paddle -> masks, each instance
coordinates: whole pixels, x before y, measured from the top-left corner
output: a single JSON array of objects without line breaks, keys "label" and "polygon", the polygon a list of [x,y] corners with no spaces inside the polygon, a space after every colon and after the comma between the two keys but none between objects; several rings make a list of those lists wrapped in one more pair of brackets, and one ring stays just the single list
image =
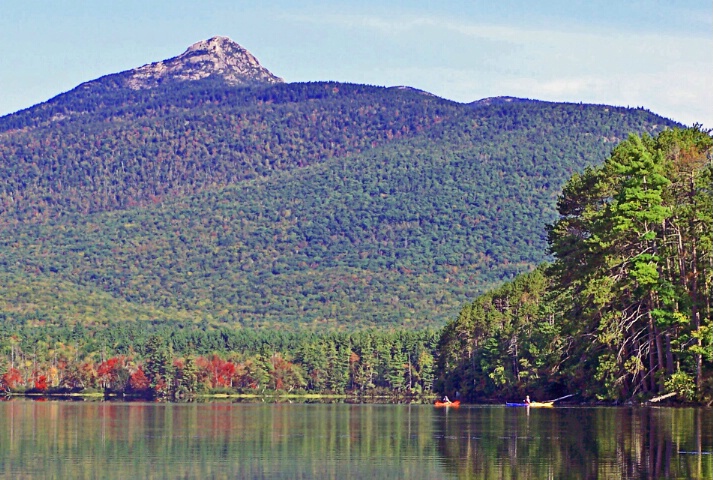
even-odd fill
[{"label": "paddle", "polygon": [[576,394],[570,394],[565,396],[557,398],[558,399],[550,400],[549,400],[544,403],[554,402],[567,398],[574,396]]}]

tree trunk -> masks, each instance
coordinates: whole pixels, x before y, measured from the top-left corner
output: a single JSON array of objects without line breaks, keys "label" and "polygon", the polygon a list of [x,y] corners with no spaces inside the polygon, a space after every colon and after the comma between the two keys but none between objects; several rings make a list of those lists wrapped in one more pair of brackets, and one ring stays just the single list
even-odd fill
[{"label": "tree trunk", "polygon": [[674,372],[674,361],[672,352],[671,347],[671,340],[670,333],[667,332],[665,335],[666,359],[666,371],[669,376]]},{"label": "tree trunk", "polygon": [[[691,263],[691,277],[690,288],[691,310],[692,322],[697,333],[700,333],[700,317],[698,309],[698,266],[697,245],[694,218],[692,215],[689,220],[690,224],[690,231],[692,256]],[[699,352],[702,347],[702,340],[699,335],[697,339],[698,352],[694,355],[696,366],[696,385],[699,389],[702,384],[702,356]],[[690,181],[689,200],[692,206],[694,204],[695,182],[694,172],[691,172]]]}]

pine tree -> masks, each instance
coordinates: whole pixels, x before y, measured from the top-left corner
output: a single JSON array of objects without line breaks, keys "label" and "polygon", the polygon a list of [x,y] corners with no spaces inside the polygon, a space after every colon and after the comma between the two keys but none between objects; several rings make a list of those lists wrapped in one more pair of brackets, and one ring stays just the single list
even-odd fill
[{"label": "pine tree", "polygon": [[171,364],[172,354],[166,340],[158,335],[152,335],[147,341],[144,347],[144,356],[145,360],[144,367],[144,371],[156,396],[162,397],[170,395],[173,390],[173,384],[174,372]]},{"label": "pine tree", "polygon": [[[574,177],[565,188],[559,202],[561,218],[550,230],[551,249],[557,258],[555,268],[560,292],[573,301],[569,314],[572,334],[594,339],[591,348],[580,344],[581,358],[594,357],[590,373],[601,385],[600,395],[607,398],[628,398],[639,394],[652,395],[666,388],[666,378],[673,373],[675,360],[672,345],[680,344],[686,337],[704,334],[700,312],[710,294],[700,295],[701,269],[707,269],[701,258],[710,258],[711,250],[706,240],[711,234],[710,213],[705,206],[710,200],[710,191],[700,188],[709,183],[696,179],[707,178],[705,160],[711,149],[711,136],[706,132],[694,128],[661,133],[657,138],[632,136],[616,148],[604,165]],[[697,382],[700,386],[702,352],[705,342],[701,338],[693,352]],[[682,189],[682,179],[689,179],[688,187]],[[680,352],[678,360],[685,360],[686,352]]]}]

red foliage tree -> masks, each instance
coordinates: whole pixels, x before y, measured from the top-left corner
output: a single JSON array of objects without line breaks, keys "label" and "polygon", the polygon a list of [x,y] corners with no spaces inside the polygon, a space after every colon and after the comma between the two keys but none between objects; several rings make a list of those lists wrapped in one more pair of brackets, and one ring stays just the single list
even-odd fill
[{"label": "red foliage tree", "polygon": [[97,376],[101,386],[107,389],[111,384],[114,378],[116,368],[119,363],[120,359],[117,357],[113,357],[101,363],[100,364],[97,369]]},{"label": "red foliage tree", "polygon": [[19,371],[15,368],[10,368],[0,379],[0,383],[5,390],[10,390],[16,388],[17,385],[22,382],[22,377]]},{"label": "red foliage tree", "polygon": [[131,375],[129,381],[130,388],[134,391],[139,392],[143,392],[149,390],[150,386],[150,382],[141,368],[138,368],[136,372]]},{"label": "red foliage tree", "polygon": [[123,390],[126,386],[127,381],[130,375],[127,366],[127,358],[124,356],[116,356],[118,357],[113,357],[101,363],[97,368],[97,378],[101,387],[106,388],[110,388],[116,390]]},{"label": "red foliage tree", "polygon": [[223,360],[215,354],[211,360],[211,382],[214,387],[228,387],[232,386],[232,381],[236,370],[235,365],[230,362]]},{"label": "red foliage tree", "polygon": [[48,380],[46,375],[41,375],[35,374],[34,389],[40,391],[45,391],[48,387]]},{"label": "red foliage tree", "polygon": [[221,359],[218,355],[214,355],[210,360],[200,357],[196,361],[199,371],[199,377],[206,378],[210,384],[212,388],[221,387],[230,387],[234,386],[238,370],[238,366],[231,362]]}]

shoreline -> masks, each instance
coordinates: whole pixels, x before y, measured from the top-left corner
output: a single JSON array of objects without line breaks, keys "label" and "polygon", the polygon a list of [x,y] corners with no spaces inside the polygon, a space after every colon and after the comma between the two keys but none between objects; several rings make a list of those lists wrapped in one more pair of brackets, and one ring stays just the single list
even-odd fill
[{"label": "shoreline", "polygon": [[[264,403],[312,403],[309,401],[325,401],[321,403],[340,403],[363,404],[399,404],[432,405],[439,397],[435,395],[416,396],[366,395],[334,394],[315,394],[273,393],[265,394],[243,393],[201,393],[183,399],[153,398],[140,395],[94,392],[45,393],[33,392],[9,392],[4,395],[7,400],[14,398],[25,398],[37,400],[75,400],[120,401],[135,402],[142,401],[164,403],[208,403],[214,400],[255,400]],[[713,407],[710,403],[652,402],[643,402],[639,403],[629,402],[625,403],[592,401],[594,402],[563,402],[553,408],[594,407],[624,407],[707,408]],[[461,406],[481,407],[494,406],[505,406],[505,401],[499,402],[495,400],[486,402],[461,403]]]}]

